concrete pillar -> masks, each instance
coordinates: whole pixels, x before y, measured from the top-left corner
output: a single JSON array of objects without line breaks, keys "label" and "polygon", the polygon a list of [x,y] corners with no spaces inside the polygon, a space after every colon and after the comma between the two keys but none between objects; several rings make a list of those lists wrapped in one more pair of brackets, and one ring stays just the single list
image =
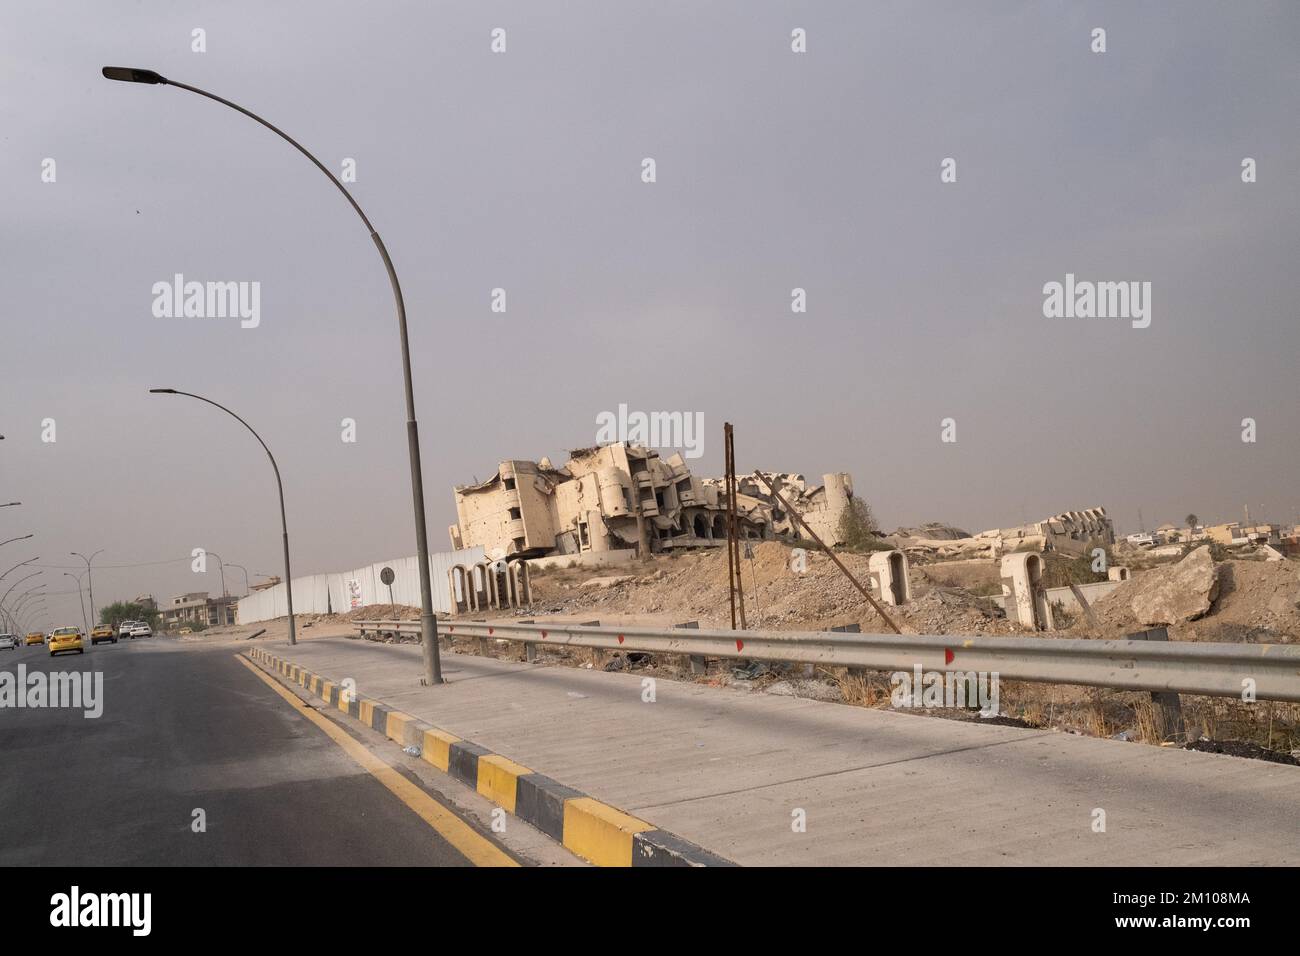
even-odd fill
[{"label": "concrete pillar", "polygon": [[1054,630],[1054,619],[1042,580],[1043,560],[1038,554],[1031,552],[1015,552],[1003,556],[1000,567],[1001,581],[1008,619],[1027,629]]},{"label": "concrete pillar", "polygon": [[910,566],[906,555],[900,550],[874,552],[870,555],[868,566],[869,576],[883,603],[895,606],[910,603],[912,596],[910,584]]}]

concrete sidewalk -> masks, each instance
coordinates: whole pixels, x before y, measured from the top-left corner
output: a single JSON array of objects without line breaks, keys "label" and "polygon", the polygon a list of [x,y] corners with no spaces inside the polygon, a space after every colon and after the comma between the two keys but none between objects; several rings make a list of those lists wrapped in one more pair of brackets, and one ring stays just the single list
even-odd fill
[{"label": "concrete sidewalk", "polygon": [[[330,637],[298,644],[258,641],[253,645],[333,681],[354,679],[357,692],[486,748],[742,865],[1179,865],[1300,863],[1300,767],[1057,733],[946,720],[657,679],[655,703],[642,702],[642,676],[445,653],[446,687],[420,688],[420,648]],[[1105,832],[1094,832],[1095,810],[1105,813]],[[806,832],[794,832],[799,810],[806,819]]]}]

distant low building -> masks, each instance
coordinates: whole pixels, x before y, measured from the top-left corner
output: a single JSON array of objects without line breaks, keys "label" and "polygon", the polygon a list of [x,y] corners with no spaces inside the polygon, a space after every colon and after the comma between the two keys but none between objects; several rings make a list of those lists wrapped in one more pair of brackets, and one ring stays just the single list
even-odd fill
[{"label": "distant low building", "polygon": [[170,603],[162,609],[163,626],[168,630],[193,625],[197,623],[206,626],[216,626],[235,623],[235,616],[237,599],[231,596],[211,598],[208,592],[192,592],[173,597]]}]

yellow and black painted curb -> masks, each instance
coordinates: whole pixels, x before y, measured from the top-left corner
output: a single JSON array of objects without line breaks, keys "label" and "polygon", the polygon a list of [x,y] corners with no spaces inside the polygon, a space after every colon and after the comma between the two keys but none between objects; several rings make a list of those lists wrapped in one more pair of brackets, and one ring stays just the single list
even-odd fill
[{"label": "yellow and black painted curb", "polygon": [[348,693],[342,684],[310,672],[263,649],[254,647],[247,653],[251,660],[311,693],[401,745],[417,747],[423,760],[471,787],[509,813],[539,829],[582,858],[598,866],[670,867],[675,866],[735,866],[730,861],[484,748],[371,699]]}]

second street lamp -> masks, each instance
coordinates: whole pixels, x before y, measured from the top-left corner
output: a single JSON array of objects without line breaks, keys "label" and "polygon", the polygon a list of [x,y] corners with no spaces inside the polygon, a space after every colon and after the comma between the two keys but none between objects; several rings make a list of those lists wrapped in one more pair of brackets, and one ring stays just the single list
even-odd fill
[{"label": "second street lamp", "polygon": [[86,562],[88,579],[88,586],[91,612],[90,616],[92,620],[96,619],[96,612],[93,595],[93,574],[91,571],[91,563],[98,554],[103,552],[104,549],[100,549],[87,558],[83,555],[77,552],[71,552],[69,556],[76,556],[81,558]]},{"label": "second street lamp", "polygon": [[317,167],[343,195],[364,224],[385,266],[395,300],[400,338],[407,419],[406,423],[422,606],[421,625],[425,684],[442,684],[436,620],[434,614],[419,440],[414,401],[407,322],[403,296],[395,269],[383,241],[357,202],[338,178],[315,156],[295,140],[260,116],[226,99],[196,87],[170,80],[151,70],[119,67],[103,67],[102,74],[106,79],[139,84],[171,86],[191,92],[231,108],[257,122],[289,143]]},{"label": "second street lamp", "polygon": [[240,569],[243,574],[245,585],[245,596],[247,596],[249,592],[248,577],[247,569],[241,565],[233,563],[227,563],[231,566]]},{"label": "second street lamp", "polygon": [[[214,401],[195,394],[169,388],[155,388],[148,391],[154,394],[163,394],[180,395],[193,398],[219,408],[241,423],[260,443],[271,462],[277,483],[282,524],[283,541],[284,579],[286,591],[289,638],[289,644],[296,644],[296,635],[293,611],[289,544],[282,482],[278,466],[269,448],[259,435],[243,418],[224,406]],[[223,590],[224,588],[224,570],[223,572]]]},{"label": "second street lamp", "polygon": [[65,571],[63,576],[67,576],[77,581],[78,589],[79,604],[83,617],[83,625],[89,630],[86,614],[81,578],[81,576],[75,575]]}]

